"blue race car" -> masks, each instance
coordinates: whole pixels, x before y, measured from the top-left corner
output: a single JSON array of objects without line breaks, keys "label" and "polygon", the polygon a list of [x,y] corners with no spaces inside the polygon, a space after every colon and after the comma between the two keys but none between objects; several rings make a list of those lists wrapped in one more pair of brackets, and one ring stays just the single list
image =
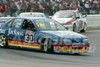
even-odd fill
[{"label": "blue race car", "polygon": [[44,52],[48,52],[65,53],[88,53],[89,51],[90,45],[88,41],[88,38],[86,36],[73,32],[66,30],[64,27],[54,20],[50,19],[42,18],[15,18],[13,19],[12,19],[8,21],[0,27],[0,47],[17,47],[29,49],[43,50]]}]

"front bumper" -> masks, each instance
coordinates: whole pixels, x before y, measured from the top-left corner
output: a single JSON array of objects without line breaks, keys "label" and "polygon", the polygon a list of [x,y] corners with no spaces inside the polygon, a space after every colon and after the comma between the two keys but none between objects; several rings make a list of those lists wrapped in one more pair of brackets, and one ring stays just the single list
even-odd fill
[{"label": "front bumper", "polygon": [[55,44],[53,47],[54,52],[57,53],[89,53],[90,46],[89,45],[79,46],[66,45],[59,45]]}]

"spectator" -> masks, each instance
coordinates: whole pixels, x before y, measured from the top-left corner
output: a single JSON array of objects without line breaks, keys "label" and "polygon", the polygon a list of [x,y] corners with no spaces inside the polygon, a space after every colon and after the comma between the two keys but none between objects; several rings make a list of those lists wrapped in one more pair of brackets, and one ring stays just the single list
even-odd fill
[{"label": "spectator", "polygon": [[96,5],[96,13],[99,14],[100,10],[100,1],[98,1],[98,3]]},{"label": "spectator", "polygon": [[0,4],[0,12],[2,15],[2,17],[5,10],[5,4]]},{"label": "spectator", "polygon": [[58,2],[55,2],[53,6],[53,9],[54,13],[59,10],[59,6]]},{"label": "spectator", "polygon": [[38,12],[36,11],[40,12],[44,12],[46,14],[51,15],[57,11],[60,10],[64,9],[63,10],[71,9],[74,10],[78,9],[80,11],[85,10],[89,15],[91,11],[93,11],[98,14],[100,11],[100,0],[0,0],[0,13],[4,16],[6,16],[10,11],[13,17],[14,16],[15,16],[22,12],[31,12],[29,11],[34,12]]},{"label": "spectator", "polygon": [[8,17],[12,17],[11,13],[9,12],[7,16]]},{"label": "spectator", "polygon": [[76,10],[76,3],[75,2],[71,2],[70,7],[71,10]]},{"label": "spectator", "polygon": [[44,11],[44,7],[43,4],[40,3],[39,6],[39,11],[42,12]]},{"label": "spectator", "polygon": [[87,14],[89,14],[89,10],[90,8],[89,3],[90,2],[86,1],[84,8],[85,6],[85,12],[86,10]]}]

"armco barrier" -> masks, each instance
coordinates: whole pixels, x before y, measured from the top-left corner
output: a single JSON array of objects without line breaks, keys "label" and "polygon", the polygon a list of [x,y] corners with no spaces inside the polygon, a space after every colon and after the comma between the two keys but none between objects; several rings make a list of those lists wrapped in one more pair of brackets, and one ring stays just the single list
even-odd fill
[{"label": "armco barrier", "polygon": [[100,14],[98,15],[88,15],[87,17],[88,27],[100,27]]}]

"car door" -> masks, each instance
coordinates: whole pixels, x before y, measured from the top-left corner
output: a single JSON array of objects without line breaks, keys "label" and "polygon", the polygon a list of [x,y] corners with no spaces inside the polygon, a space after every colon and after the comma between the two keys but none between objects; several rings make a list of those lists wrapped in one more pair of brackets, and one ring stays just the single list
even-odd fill
[{"label": "car door", "polygon": [[76,20],[77,18],[76,22],[78,30],[80,31],[80,29],[81,29],[83,25],[83,21],[81,17],[79,12],[76,12]]},{"label": "car door", "polygon": [[85,16],[83,15],[81,14],[83,13],[79,13],[80,19],[81,23],[82,21],[82,26],[83,28],[86,23],[87,25],[87,21]]},{"label": "car door", "polygon": [[23,43],[22,42],[24,35],[24,33],[21,29],[21,24],[22,26],[23,19],[17,18],[14,19],[9,22],[8,23],[6,26],[8,30],[7,36],[8,40],[9,47],[10,46],[19,46]]},{"label": "car door", "polygon": [[37,43],[37,41],[38,33],[36,28],[32,20],[28,19],[24,19],[22,26],[22,28],[21,28],[24,33],[25,31],[24,36],[23,40],[24,38],[22,46],[23,47],[29,48],[40,49],[40,44]]}]

